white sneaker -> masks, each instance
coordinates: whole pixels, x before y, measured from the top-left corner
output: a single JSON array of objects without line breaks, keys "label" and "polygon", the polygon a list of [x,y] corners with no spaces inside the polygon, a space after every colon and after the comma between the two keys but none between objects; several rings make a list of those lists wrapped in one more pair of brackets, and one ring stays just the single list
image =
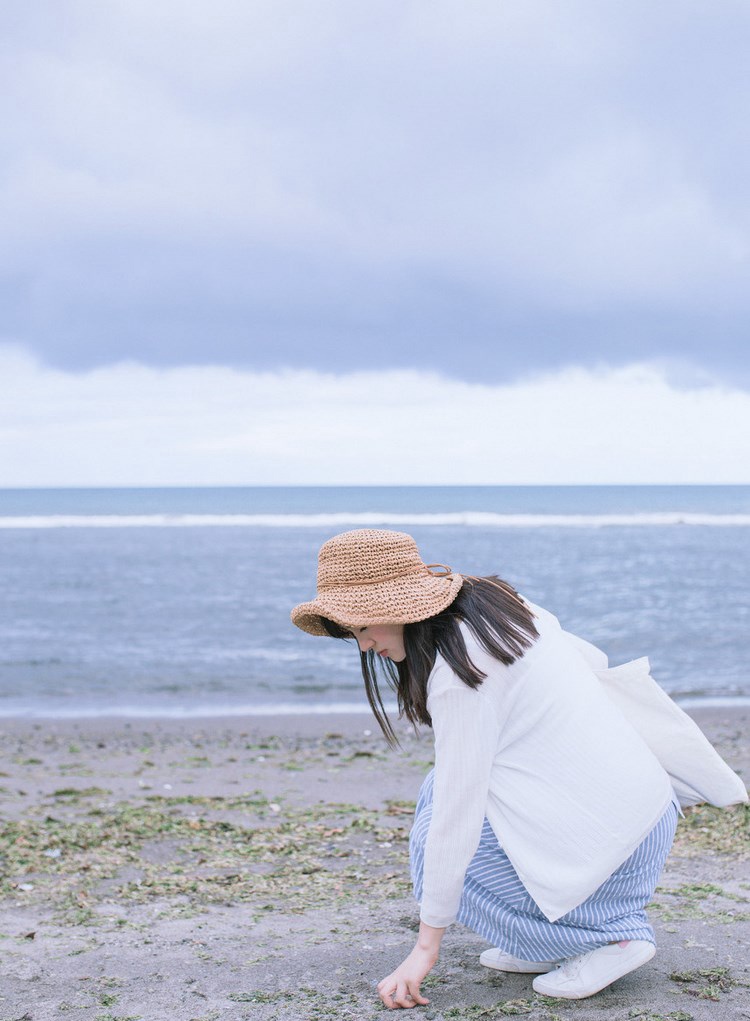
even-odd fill
[{"label": "white sneaker", "polygon": [[537,962],[520,959],[506,953],[499,948],[491,948],[483,952],[480,956],[479,961],[482,966],[492,969],[505,972],[536,974],[548,972],[555,968],[559,962]]},{"label": "white sneaker", "polygon": [[555,971],[541,975],[533,980],[533,988],[536,992],[553,997],[579,999],[594,995],[618,979],[651,960],[655,953],[655,946],[648,941],[632,940],[624,947],[617,944],[610,944],[566,960]]}]

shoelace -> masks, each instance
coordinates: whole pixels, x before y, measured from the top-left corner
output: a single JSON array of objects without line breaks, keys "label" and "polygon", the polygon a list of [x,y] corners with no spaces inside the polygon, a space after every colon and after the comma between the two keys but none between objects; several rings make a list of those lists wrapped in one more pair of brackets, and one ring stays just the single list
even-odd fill
[{"label": "shoelace", "polygon": [[563,962],[557,970],[559,973],[564,974],[566,978],[576,978],[583,964],[591,955],[594,951],[590,951],[585,953],[578,955]]}]

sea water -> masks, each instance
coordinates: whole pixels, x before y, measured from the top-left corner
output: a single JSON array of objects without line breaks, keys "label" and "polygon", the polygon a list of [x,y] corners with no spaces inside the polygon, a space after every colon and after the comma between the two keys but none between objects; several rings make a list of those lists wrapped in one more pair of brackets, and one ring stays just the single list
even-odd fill
[{"label": "sea water", "polygon": [[471,574],[499,573],[530,599],[555,613],[563,625],[605,649],[613,665],[646,654],[661,685],[681,701],[750,700],[747,646],[750,618],[750,487],[384,487],[0,490],[0,715],[187,715],[253,712],[328,712],[366,708],[356,649],[347,643],[305,635],[289,624],[290,607],[314,596],[317,550],[330,535],[355,527],[389,527],[411,532],[425,558]]}]

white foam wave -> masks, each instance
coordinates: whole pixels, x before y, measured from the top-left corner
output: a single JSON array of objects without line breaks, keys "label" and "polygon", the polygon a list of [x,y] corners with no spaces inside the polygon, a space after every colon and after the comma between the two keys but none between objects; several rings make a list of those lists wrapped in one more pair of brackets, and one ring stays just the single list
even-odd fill
[{"label": "white foam wave", "polygon": [[283,528],[328,528],[434,526],[449,526],[487,528],[573,528],[687,526],[718,527],[750,527],[750,513],[718,514],[676,511],[605,514],[507,514],[477,511],[430,513],[391,513],[374,511],[308,514],[184,514],[112,515],[48,515],[0,516],[0,529],[112,528],[219,527]]},{"label": "white foam wave", "polygon": [[[128,718],[139,719],[179,719],[272,716],[349,715],[372,716],[368,705],[360,701],[355,703],[343,702],[320,703],[288,702],[253,705],[206,705],[202,704],[174,706],[165,705],[147,706],[129,705],[100,707],[85,705],[74,705],[70,707],[35,705],[13,709],[0,709],[0,719],[20,718],[33,719],[53,718],[58,719]],[[398,711],[396,704],[385,702],[386,711],[395,715]]]}]

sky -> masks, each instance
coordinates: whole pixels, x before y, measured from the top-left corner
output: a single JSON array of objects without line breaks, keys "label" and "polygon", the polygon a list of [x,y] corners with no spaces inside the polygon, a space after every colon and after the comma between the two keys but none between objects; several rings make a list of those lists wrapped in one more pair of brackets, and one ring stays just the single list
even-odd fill
[{"label": "sky", "polygon": [[152,0],[10,0],[0,16],[0,485],[132,485],[136,484],[750,482],[750,64],[750,7],[744,2],[573,0],[364,1]]}]

